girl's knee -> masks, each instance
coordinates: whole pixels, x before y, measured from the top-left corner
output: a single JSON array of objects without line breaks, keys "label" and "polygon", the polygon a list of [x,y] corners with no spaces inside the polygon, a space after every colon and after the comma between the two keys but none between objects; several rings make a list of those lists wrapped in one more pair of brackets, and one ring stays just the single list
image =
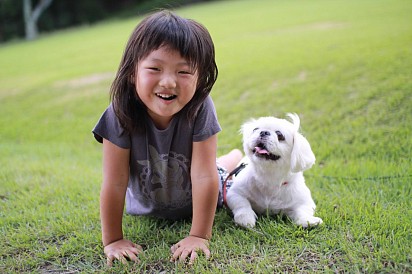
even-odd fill
[{"label": "girl's knee", "polygon": [[229,153],[222,156],[218,158],[217,162],[222,166],[228,170],[229,172],[235,168],[239,163],[243,157],[243,153],[238,149],[234,149],[229,152]]},{"label": "girl's knee", "polygon": [[231,156],[236,162],[236,159],[238,163],[243,157],[243,152],[242,154],[241,150],[237,149],[233,149],[230,153],[229,151],[229,155],[231,155]]}]

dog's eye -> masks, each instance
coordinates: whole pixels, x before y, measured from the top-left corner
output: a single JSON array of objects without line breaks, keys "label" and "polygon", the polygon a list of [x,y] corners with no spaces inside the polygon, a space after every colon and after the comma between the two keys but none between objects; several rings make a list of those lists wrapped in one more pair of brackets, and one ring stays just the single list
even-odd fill
[{"label": "dog's eye", "polygon": [[253,131],[254,132],[260,128],[254,128]]},{"label": "dog's eye", "polygon": [[277,136],[279,141],[285,141],[285,137],[280,131],[276,131]]}]

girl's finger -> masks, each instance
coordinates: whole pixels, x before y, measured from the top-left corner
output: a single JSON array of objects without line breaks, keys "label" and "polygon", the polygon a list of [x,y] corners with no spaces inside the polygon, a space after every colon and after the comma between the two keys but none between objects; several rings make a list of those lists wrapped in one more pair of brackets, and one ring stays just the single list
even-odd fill
[{"label": "girl's finger", "polygon": [[131,261],[138,262],[139,260],[135,253],[130,251],[127,251],[126,249],[125,253],[125,257],[129,258]]},{"label": "girl's finger", "polygon": [[177,244],[173,245],[171,247],[171,253],[174,253],[175,252],[177,248]]},{"label": "girl's finger", "polygon": [[179,246],[177,244],[173,246],[172,245],[171,251],[172,249],[172,256],[171,260],[172,262],[177,260],[182,255],[184,251],[184,248]]},{"label": "girl's finger", "polygon": [[202,250],[204,253],[207,259],[209,259],[211,254],[209,248],[207,247],[203,247]]},{"label": "girl's finger", "polygon": [[171,260],[171,262],[173,262],[177,260],[181,255],[182,254],[182,250],[180,249],[175,249],[175,250],[172,255]]},{"label": "girl's finger", "polygon": [[115,258],[121,262],[122,264],[126,264],[127,262],[124,256],[123,255],[123,254],[116,253],[115,256]]},{"label": "girl's finger", "polygon": [[189,264],[193,264],[195,260],[196,260],[198,256],[196,251],[192,251],[190,258]]},{"label": "girl's finger", "polygon": [[190,251],[186,249],[182,251],[180,255],[180,259],[179,257],[180,262],[184,262],[188,256],[191,252],[192,251]]},{"label": "girl's finger", "polygon": [[108,267],[112,267],[113,263],[113,259],[115,258],[112,257],[107,257],[107,261],[106,264]]}]

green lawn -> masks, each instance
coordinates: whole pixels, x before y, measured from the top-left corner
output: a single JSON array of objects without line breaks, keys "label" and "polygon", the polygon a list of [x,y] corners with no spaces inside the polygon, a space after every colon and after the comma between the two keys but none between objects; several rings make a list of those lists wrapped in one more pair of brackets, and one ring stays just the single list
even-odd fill
[{"label": "green lawn", "polygon": [[101,179],[101,146],[93,140],[91,130],[109,101],[108,91],[129,34],[140,18],[110,21],[95,26],[72,29],[44,36],[33,42],[14,42],[0,46],[0,273],[150,272],[223,272],[236,273],[289,272],[412,273],[412,164],[412,2],[405,0],[312,0],[262,0],[244,1],[218,1],[195,5],[177,10],[178,14],[201,21],[210,30],[216,46],[219,78],[212,93],[223,130],[219,135],[219,155],[241,146],[240,125],[249,118],[272,115],[283,117],[287,111],[300,114],[304,134],[311,144],[317,158],[317,164],[305,173],[308,185],[317,204],[317,215],[324,220],[324,225],[313,229],[303,229],[295,226],[286,218],[261,216],[255,230],[246,230],[234,225],[229,212],[223,209],[217,212],[211,246],[212,258],[208,261],[202,256],[193,267],[169,262],[169,247],[189,233],[190,221],[174,222],[125,216],[124,227],[126,237],[146,247],[139,264],[116,265],[111,269],[106,268],[100,239],[99,194]]}]

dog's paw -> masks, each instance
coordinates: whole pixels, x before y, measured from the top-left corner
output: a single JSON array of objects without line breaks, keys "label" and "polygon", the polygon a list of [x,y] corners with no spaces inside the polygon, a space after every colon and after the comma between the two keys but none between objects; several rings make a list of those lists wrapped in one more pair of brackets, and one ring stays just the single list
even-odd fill
[{"label": "dog's paw", "polygon": [[311,227],[319,225],[323,223],[323,221],[321,218],[312,216],[307,216],[303,218],[299,218],[299,219],[295,221],[296,224],[301,226],[304,227]]},{"label": "dog's paw", "polygon": [[254,212],[253,211],[250,213],[244,213],[236,214],[234,217],[234,221],[239,225],[246,228],[251,228],[255,227],[256,220],[256,216]]}]

